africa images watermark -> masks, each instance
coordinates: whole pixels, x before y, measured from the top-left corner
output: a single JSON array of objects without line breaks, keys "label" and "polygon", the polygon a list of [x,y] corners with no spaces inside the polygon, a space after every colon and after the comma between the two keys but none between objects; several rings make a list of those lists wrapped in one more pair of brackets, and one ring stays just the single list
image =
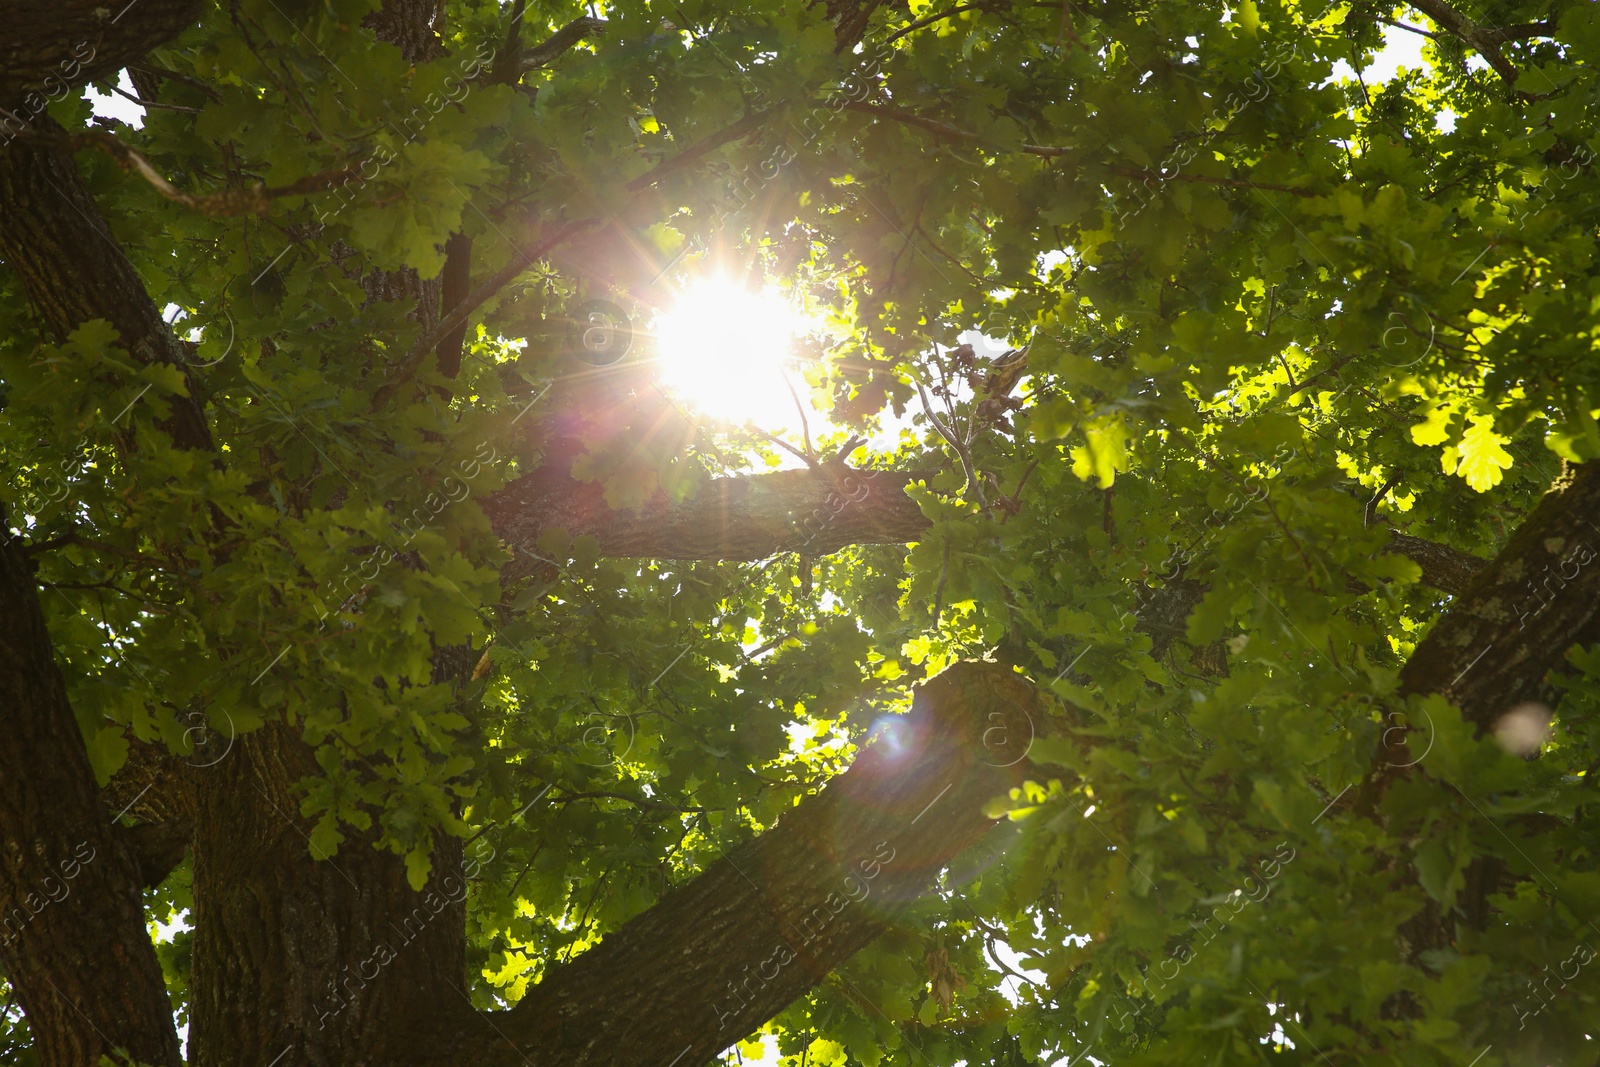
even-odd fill
[{"label": "africa images watermark", "polygon": [[[866,900],[870,896],[872,882],[895,857],[897,851],[884,840],[876,846],[872,857],[859,860],[856,870],[849,869],[843,880],[844,896],[835,890],[800,920],[798,931],[807,935],[799,944],[800,951],[814,943],[847,906]],[[770,983],[777,979],[783,968],[799,957],[796,947],[784,937],[751,974],[749,963],[744,966],[746,973],[741,981],[727,983],[731,1007],[720,1008],[721,1001],[713,1002],[710,1009],[718,1017],[719,1031],[727,1027],[730,1016],[735,1016],[747,1007],[746,996],[752,1001]]]},{"label": "africa images watermark", "polygon": [[376,580],[383,569],[406,552],[417,536],[429,528],[435,519],[452,503],[458,503],[471,495],[471,485],[482,473],[486,465],[499,458],[498,450],[487,441],[478,446],[473,456],[457,462],[455,472],[445,477],[438,491],[432,492],[398,524],[398,532],[404,535],[398,550],[385,543],[379,544],[372,553],[360,560],[347,563],[336,582],[344,585],[344,595],[333,609],[323,609],[318,617],[318,630],[325,628],[329,617],[360,599],[361,593]]},{"label": "africa images watermark", "polygon": [[75,89],[74,82],[85,66],[94,60],[97,50],[85,40],[74,47],[68,58],[58,63],[55,71],[45,77],[42,84],[31,89],[23,95],[16,111],[0,108],[0,148],[4,147],[29,128],[29,123],[44,114],[51,104],[63,99]]},{"label": "africa images watermark", "polygon": [[1147,195],[1141,195],[1139,184],[1132,187],[1137,203],[1116,206],[1112,221],[1119,224],[1129,221],[1152,202],[1159,187],[1178,176],[1212,140],[1228,129],[1239,116],[1253,104],[1267,97],[1283,63],[1298,55],[1298,47],[1291,39],[1276,43],[1266,54],[1267,62],[1261,69],[1253,70],[1242,93],[1231,91],[1197,128],[1199,136],[1196,140],[1180,143],[1166,156],[1155,170],[1144,177],[1140,184],[1151,192]]},{"label": "africa images watermark", "polygon": [[[883,45],[877,45],[875,51],[866,57],[862,66],[847,76],[837,92],[831,94],[825,102],[812,108],[798,124],[792,120],[787,123],[798,135],[798,147],[792,147],[787,137],[780,135],[778,143],[765,160],[753,166],[747,166],[729,189],[738,205],[717,207],[712,224],[717,226],[736,210],[742,210],[752,202],[760,189],[776,179],[784,167],[798,158],[799,152],[819,138],[830,115],[836,115],[852,104],[862,102],[872,91],[872,78],[880,72],[882,62],[888,59],[892,50]],[[754,107],[767,107],[770,100],[758,88],[754,93]]]},{"label": "africa images watermark", "polygon": [[53,903],[61,903],[71,894],[71,883],[82,871],[83,867],[96,859],[96,849],[84,840],[75,847],[71,856],[58,862],[61,873],[59,878],[54,874],[47,875],[35,889],[20,897],[18,905],[12,908],[10,913],[0,917],[0,944],[10,944],[29,923]]},{"label": "africa images watermark", "polygon": [[[1528,1020],[1538,1016],[1549,1006],[1545,998],[1546,994],[1552,999],[1566,988],[1567,983],[1575,979],[1583,967],[1595,959],[1595,952],[1585,943],[1579,943],[1568,958],[1558,965],[1556,975],[1546,975],[1537,986],[1531,978],[1525,979],[1525,983],[1533,994],[1537,1007],[1527,1011],[1522,1010],[1520,1001],[1513,1002],[1512,1009],[1519,1018],[1519,1030],[1525,1029]],[[1549,982],[1558,976],[1560,988],[1552,990]],[[1541,970],[1548,972],[1551,968],[1547,963]],[[1570,965],[1572,969],[1570,975],[1565,969]]]},{"label": "africa images watermark", "polygon": [[371,981],[427,928],[430,923],[449,906],[465,900],[469,883],[487,863],[495,858],[496,850],[485,841],[480,841],[480,850],[487,848],[488,857],[463,859],[460,877],[448,874],[440,881],[439,890],[428,888],[419,895],[419,903],[396,927],[398,946],[384,940],[357,963],[353,975],[349,964],[342,968],[341,976],[330,983],[332,1007],[318,1010],[319,1031],[344,1011]]},{"label": "africa images watermark", "polygon": [[[398,125],[390,119],[388,126],[399,136],[404,129],[403,144],[413,144],[431,121],[449,104],[461,104],[470,92],[473,81],[495,57],[494,45],[484,42],[475,54],[459,61],[455,74],[447,75],[441,84],[444,92],[430,92]],[[381,143],[372,155],[363,161],[356,171],[330,190],[335,196],[331,206],[325,200],[317,210],[317,222],[322,223],[351,203],[362,189],[377,177],[381,170],[397,158],[397,150]]]},{"label": "africa images watermark", "polygon": [[[1183,968],[1196,957],[1194,951],[1207,945],[1252,903],[1263,903],[1271,894],[1271,883],[1282,873],[1282,867],[1295,860],[1296,850],[1285,841],[1278,844],[1272,857],[1259,864],[1259,868],[1244,879],[1243,885],[1224,896],[1208,917],[1202,914],[1198,921],[1191,919],[1189,925],[1195,936],[1183,941],[1167,953],[1166,958],[1148,968],[1140,980],[1145,999],[1131,1011],[1122,1010],[1117,1022],[1118,1030],[1127,1030],[1124,1024],[1138,1017],[1153,1000],[1150,993],[1162,991],[1168,982],[1176,979]],[[1129,997],[1119,994],[1118,999],[1126,1003]],[[1218,925],[1212,930],[1213,919]]]}]

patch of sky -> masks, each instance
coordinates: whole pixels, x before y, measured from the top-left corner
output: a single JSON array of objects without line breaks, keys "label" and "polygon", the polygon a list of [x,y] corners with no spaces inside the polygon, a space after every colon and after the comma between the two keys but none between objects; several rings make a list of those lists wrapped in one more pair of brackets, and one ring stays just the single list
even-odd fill
[{"label": "patch of sky", "polygon": [[[142,128],[146,110],[123,95],[102,92],[92,85],[86,88],[86,94],[91,104],[92,112],[97,116],[116,119],[136,129]],[[129,73],[124,69],[118,75],[118,88],[130,96],[136,95]]]}]

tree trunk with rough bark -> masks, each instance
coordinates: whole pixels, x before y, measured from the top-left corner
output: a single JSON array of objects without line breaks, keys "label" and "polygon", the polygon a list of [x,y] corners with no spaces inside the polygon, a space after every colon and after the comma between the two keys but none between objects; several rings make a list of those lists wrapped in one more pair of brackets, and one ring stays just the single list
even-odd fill
[{"label": "tree trunk with rough bark", "polygon": [[87,1066],[119,1049],[142,1063],[172,1066],[181,1062],[170,1002],[144,919],[139,863],[124,841],[112,832],[112,816],[100,803],[82,735],[56,664],[31,565],[19,541],[6,537],[0,543],[0,747],[0,962],[30,1022],[43,1064]]},{"label": "tree trunk with rough bark", "polygon": [[[749,1033],[871,942],[944,871],[997,834],[984,806],[1023,781],[1029,739],[1049,725],[1034,687],[1008,666],[960,663],[919,688],[912,715],[886,728],[843,775],[600,943],[547,975],[512,1011],[479,1013],[466,997],[464,903],[468,863],[455,839],[435,843],[431,876],[421,892],[410,889],[402,859],[352,838],[332,857],[316,858],[294,786],[318,771],[311,747],[283,723],[234,739],[203,767],[150,759],[151,794],[98,784],[55,655],[25,547],[7,538],[0,552],[0,962],[31,1024],[40,1061],[50,1067],[87,1067],[108,1056],[173,1067],[181,1062],[170,1002],[144,920],[141,888],[168,871],[179,843],[194,849],[191,1064],[607,1065],[696,1065]],[[104,318],[139,362],[183,366],[188,358],[95,205],[71,157],[21,134],[13,122],[49,129],[33,99],[117,69],[182,31],[199,9],[191,0],[144,0],[124,8],[28,0],[7,14],[18,31],[0,41],[0,104],[9,109],[0,150],[0,253],[54,338]],[[604,556],[742,560],[915,540],[929,524],[905,489],[919,474],[848,469],[841,462],[756,477],[714,480],[685,501],[657,495],[635,509],[615,507],[561,460],[521,477],[485,503],[496,531],[508,545],[532,554],[549,528],[594,538]],[[1546,497],[1491,565],[1400,535],[1392,547],[1422,563],[1426,580],[1459,596],[1404,668],[1406,692],[1449,694],[1483,730],[1517,702],[1548,702],[1568,648],[1600,639],[1591,539],[1600,516],[1600,468],[1582,467]],[[428,0],[391,0],[368,24],[414,61],[442,52]],[[180,446],[211,448],[204,397],[192,380],[164,425]],[[1198,599],[1196,584],[1178,582],[1140,607],[1142,626],[1176,633]],[[855,45],[876,3],[832,3],[841,50]],[[161,820],[125,833],[115,826],[124,814]]]}]

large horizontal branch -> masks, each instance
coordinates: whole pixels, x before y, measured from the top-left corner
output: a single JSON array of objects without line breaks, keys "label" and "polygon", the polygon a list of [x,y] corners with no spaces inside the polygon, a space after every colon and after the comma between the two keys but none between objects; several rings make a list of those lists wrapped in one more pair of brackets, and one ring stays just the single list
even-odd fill
[{"label": "large horizontal branch", "polygon": [[852,544],[896,544],[915,540],[929,524],[918,506],[905,492],[906,485],[925,476],[902,472],[851,469],[839,464],[825,464],[818,468],[712,480],[687,499],[675,502],[661,492],[638,509],[614,508],[605,503],[603,486],[543,469],[511,483],[491,497],[484,506],[498,535],[512,547],[538,554],[538,539],[547,530],[562,529],[574,537],[593,536],[601,556],[712,560],[755,560],[786,551],[820,556]]},{"label": "large horizontal branch", "polygon": [[1402,687],[1408,693],[1444,692],[1482,732],[1490,729],[1507,712],[1527,702],[1553,705],[1559,692],[1549,676],[1565,666],[1566,652],[1575,645],[1592,645],[1600,640],[1600,464],[1591,463],[1570,468],[1521,524],[1499,554],[1418,645],[1401,673]]},{"label": "large horizontal branch", "polygon": [[1421,572],[1420,580],[1425,585],[1456,596],[1466,593],[1475,579],[1488,565],[1489,561],[1475,555],[1435,542],[1411,535],[1396,532],[1391,535],[1388,552],[1405,556],[1420,566]]},{"label": "large horizontal branch", "polygon": [[1029,769],[1025,754],[1044,715],[1033,686],[1004,666],[970,662],[957,665],[918,688],[910,715],[883,730],[847,771],[781,818],[773,829],[746,843],[572,962],[554,970],[511,1011],[479,1024],[422,1058],[426,1064],[521,1067],[698,1067],[781,1011],[874,939],[996,825],[983,808],[1019,784]]},{"label": "large horizontal branch", "polygon": [[4,33],[0,33],[0,107],[24,111],[30,119],[42,113],[50,101],[64,98],[68,90],[107,75],[140,58],[196,21],[202,5],[198,0],[14,0],[6,5]]},{"label": "large horizontal branch", "polygon": [[[509,546],[537,554],[540,534],[559,528],[574,537],[594,536],[601,556],[713,560],[754,560],[789,551],[822,556],[852,544],[898,544],[918,540],[930,524],[918,505],[905,492],[906,485],[929,476],[925,473],[865,470],[829,463],[817,468],[712,480],[691,497],[675,502],[661,492],[637,510],[609,506],[601,484],[579,481],[547,469],[517,479],[488,499],[485,508],[497,533]],[[1451,547],[1408,535],[1394,533],[1388,549],[1420,564],[1423,583],[1451,594],[1462,594],[1486,561]],[[1149,614],[1154,628],[1178,631],[1206,588],[1203,584],[1174,582],[1148,599],[1140,614]]]}]

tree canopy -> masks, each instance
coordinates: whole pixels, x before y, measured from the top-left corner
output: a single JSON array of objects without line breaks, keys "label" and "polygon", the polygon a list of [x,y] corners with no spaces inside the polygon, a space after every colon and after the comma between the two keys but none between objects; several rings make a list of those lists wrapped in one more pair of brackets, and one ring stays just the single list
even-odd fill
[{"label": "tree canopy", "polygon": [[[1571,0],[1241,1],[1217,8],[1158,0],[591,4],[487,0],[21,0],[0,43],[0,498],[0,1061],[22,1064],[640,1065],[694,1067],[724,1055],[800,1067],[1240,1063],[1594,1065],[1600,863],[1595,834],[1600,737],[1600,480],[1599,7]],[[664,322],[708,280],[780,297],[808,325],[784,364],[795,394],[781,424],[713,416],[663,379]],[[770,356],[767,333],[726,307],[733,362],[690,371],[709,380]],[[1360,75],[1389,41],[1417,37],[1424,61],[1380,82]],[[89,86],[137,101],[139,125],[94,115]]]}]

